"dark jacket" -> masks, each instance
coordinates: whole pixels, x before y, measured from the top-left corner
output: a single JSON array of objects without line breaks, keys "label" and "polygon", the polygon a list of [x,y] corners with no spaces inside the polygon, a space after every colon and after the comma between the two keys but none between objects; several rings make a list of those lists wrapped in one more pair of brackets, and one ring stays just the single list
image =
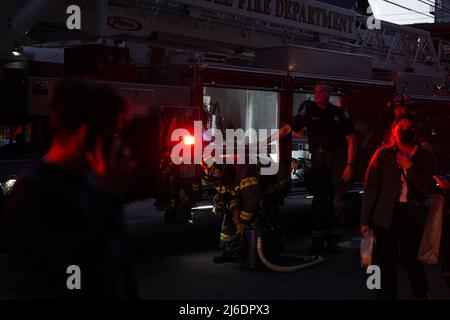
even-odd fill
[{"label": "dark jacket", "polygon": [[[115,197],[101,191],[92,175],[80,176],[70,175],[63,172],[58,167],[41,162],[19,178],[7,202],[5,209],[6,236],[11,252],[17,258],[19,278],[18,291],[19,298],[29,299],[94,298],[121,299],[138,298],[129,259],[122,203]],[[69,276],[66,269],[72,265],[80,266],[81,274],[81,290],[69,290],[66,283]]]},{"label": "dark jacket", "polygon": [[[361,215],[361,225],[367,225],[374,224],[380,227],[387,229],[391,228],[394,207],[400,196],[402,188],[401,179],[402,169],[400,169],[396,159],[397,152],[395,146],[379,148],[374,155],[370,163],[366,174]],[[407,179],[408,191],[407,198],[410,209],[416,220],[419,224],[423,224],[425,219],[424,209],[423,205],[430,196],[435,186],[435,182],[432,177],[436,172],[436,161],[434,155],[425,147],[419,146],[412,159],[413,164],[411,168],[407,170],[406,181]]]}]

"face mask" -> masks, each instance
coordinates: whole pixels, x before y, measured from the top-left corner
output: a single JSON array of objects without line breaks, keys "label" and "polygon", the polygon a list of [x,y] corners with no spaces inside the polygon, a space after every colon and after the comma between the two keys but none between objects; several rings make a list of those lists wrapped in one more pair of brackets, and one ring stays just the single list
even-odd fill
[{"label": "face mask", "polygon": [[407,145],[415,142],[415,131],[413,130],[403,130],[398,132],[400,136],[400,141],[403,145]]}]

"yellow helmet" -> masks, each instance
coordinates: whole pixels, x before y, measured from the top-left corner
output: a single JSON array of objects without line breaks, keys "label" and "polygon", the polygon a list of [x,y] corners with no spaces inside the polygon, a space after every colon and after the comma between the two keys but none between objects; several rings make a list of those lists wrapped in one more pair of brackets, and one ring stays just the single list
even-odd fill
[{"label": "yellow helmet", "polygon": [[217,164],[216,162],[212,162],[208,161],[210,163],[208,163],[204,160],[201,165],[202,173],[202,178],[206,181],[213,184],[217,184],[220,183],[224,175],[225,168],[225,164]]}]

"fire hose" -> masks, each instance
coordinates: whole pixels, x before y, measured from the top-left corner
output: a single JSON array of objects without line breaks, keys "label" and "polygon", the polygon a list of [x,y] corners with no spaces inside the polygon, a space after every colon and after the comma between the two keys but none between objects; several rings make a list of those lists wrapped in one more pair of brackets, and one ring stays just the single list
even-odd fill
[{"label": "fire hose", "polygon": [[[260,259],[265,266],[270,269],[277,272],[294,272],[306,269],[320,264],[324,262],[326,259],[320,256],[313,258],[315,260],[298,265],[292,266],[282,266],[276,265],[270,262],[265,256],[263,252],[263,245],[262,236],[258,236],[257,241],[257,252]],[[283,257],[294,258],[301,258],[305,259],[305,256],[283,255]]]}]

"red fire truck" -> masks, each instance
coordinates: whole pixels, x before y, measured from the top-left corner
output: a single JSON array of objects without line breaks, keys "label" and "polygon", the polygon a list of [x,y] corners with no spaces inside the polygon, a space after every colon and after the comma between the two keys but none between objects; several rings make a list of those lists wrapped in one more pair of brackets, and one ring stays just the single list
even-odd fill
[{"label": "red fire truck", "polygon": [[[168,130],[177,126],[173,119],[203,120],[205,130],[213,124],[232,129],[276,129],[296,113],[300,102],[312,98],[313,87],[318,82],[326,82],[332,86],[332,102],[349,109],[357,130],[358,156],[355,181],[362,181],[367,164],[374,151],[379,147],[392,119],[387,104],[395,91],[405,91],[414,99],[415,111],[427,128],[428,138],[439,160],[441,174],[450,173],[450,149],[448,120],[450,116],[450,96],[448,92],[446,61],[440,51],[440,41],[432,39],[427,31],[381,22],[380,29],[367,27],[367,18],[352,11],[309,1],[345,24],[319,23],[312,21],[292,21],[285,11],[280,17],[275,11],[259,12],[255,9],[250,13],[239,7],[226,7],[223,2],[200,2],[185,0],[168,2],[150,1],[144,6],[134,6],[133,1],[118,1],[125,5],[110,4],[103,16],[105,20],[100,22],[100,38],[111,45],[125,46],[137,43],[149,45],[151,57],[147,66],[132,66],[129,57],[115,58],[115,54],[108,53],[108,47],[81,49],[89,53],[68,55],[77,61],[72,63],[66,59],[63,69],[67,75],[74,75],[81,70],[101,75],[102,81],[108,81],[124,94],[131,103],[135,123],[133,132],[138,150],[142,150],[141,173],[136,178],[136,192],[139,197],[154,197],[156,193],[159,158],[163,147],[167,145]],[[31,124],[33,140],[41,142],[47,131],[45,108],[55,79],[44,79],[41,74],[35,72],[33,77],[26,76],[19,80],[21,90],[19,95],[28,99],[4,103],[1,110],[17,122],[10,108],[19,105],[23,125]],[[280,157],[283,164],[288,165],[301,159],[308,160],[307,136],[282,140]],[[195,167],[185,165],[182,176],[190,180],[199,175]],[[67,48],[67,42],[51,42],[46,47]],[[1,101],[12,101],[6,89]]]}]

